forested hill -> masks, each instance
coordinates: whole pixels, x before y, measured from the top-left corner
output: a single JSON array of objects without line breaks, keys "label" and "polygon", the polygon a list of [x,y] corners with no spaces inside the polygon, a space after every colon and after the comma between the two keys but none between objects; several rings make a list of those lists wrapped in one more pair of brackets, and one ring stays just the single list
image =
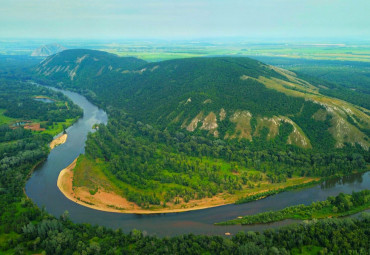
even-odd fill
[{"label": "forested hill", "polygon": [[116,71],[129,69],[130,70],[146,64],[146,61],[131,57],[120,57],[106,52],[100,51],[81,49],[71,49],[53,55],[47,58],[40,63],[36,70],[37,74],[63,82],[82,83],[87,80],[94,79],[112,70]]},{"label": "forested hill", "polygon": [[301,79],[292,72],[270,66],[248,58],[232,58],[228,57],[180,59],[154,63],[150,63],[134,58],[122,58],[105,52],[86,50],[67,50],[48,58],[39,65],[36,70],[40,77],[61,81],[66,85],[91,90],[107,106],[111,105],[119,109],[123,109],[136,119],[159,127],[174,130],[192,132],[224,139],[243,138],[252,141],[258,138],[271,139],[281,135],[286,142],[303,148],[342,148],[347,144],[368,150],[370,144],[369,139],[370,118],[367,110],[338,99],[330,98],[319,93],[319,84],[312,84]]}]

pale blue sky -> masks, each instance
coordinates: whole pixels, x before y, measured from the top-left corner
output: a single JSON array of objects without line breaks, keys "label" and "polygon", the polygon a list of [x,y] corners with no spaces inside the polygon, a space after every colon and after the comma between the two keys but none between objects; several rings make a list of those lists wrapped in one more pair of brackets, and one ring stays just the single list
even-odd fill
[{"label": "pale blue sky", "polygon": [[333,37],[370,39],[370,0],[180,0],[134,0],[130,1],[122,0],[0,0],[0,38],[18,37],[23,38],[98,38],[102,39],[119,38],[187,38],[235,36],[248,38],[271,37],[286,38],[303,37],[308,38]]}]

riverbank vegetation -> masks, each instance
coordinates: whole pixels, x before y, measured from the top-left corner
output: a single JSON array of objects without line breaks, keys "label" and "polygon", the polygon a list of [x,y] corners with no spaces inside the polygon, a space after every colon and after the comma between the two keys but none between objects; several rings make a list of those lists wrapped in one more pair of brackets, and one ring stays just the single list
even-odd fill
[{"label": "riverbank vegetation", "polygon": [[280,187],[276,189],[272,189],[254,194],[252,195],[239,198],[235,203],[240,204],[249,202],[265,198],[279,193],[296,189],[304,188],[309,187],[322,182],[321,180],[316,180],[312,180],[303,182],[304,183],[296,183],[293,185],[288,186],[284,187]]},{"label": "riverbank vegetation", "polygon": [[254,224],[267,223],[284,220],[285,219],[297,219],[302,220],[341,217],[357,213],[370,208],[370,190],[365,190],[358,192],[353,192],[350,196],[342,193],[335,197],[328,197],[328,199],[324,201],[313,202],[311,205],[300,205],[288,207],[282,210],[265,212],[254,215],[250,215],[227,221],[226,222],[216,223],[216,225],[232,225],[239,224],[243,225]]}]

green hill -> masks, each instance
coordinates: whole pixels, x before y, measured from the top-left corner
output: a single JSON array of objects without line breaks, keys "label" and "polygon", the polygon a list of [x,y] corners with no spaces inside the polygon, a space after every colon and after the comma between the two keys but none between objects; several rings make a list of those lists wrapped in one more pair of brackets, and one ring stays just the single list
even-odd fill
[{"label": "green hill", "polygon": [[280,125],[285,122],[293,127],[286,142],[304,148],[318,147],[332,148],[342,148],[345,144],[358,145],[367,151],[370,144],[367,133],[370,127],[370,118],[367,110],[343,101],[319,94],[319,87],[298,78],[294,73],[279,69],[248,58],[196,58],[172,60],[156,63],[149,63],[133,58],[122,58],[104,52],[85,50],[68,50],[43,61],[37,69],[39,74],[66,82],[73,86],[94,91],[104,103],[124,110],[129,113],[136,119],[164,128],[169,128],[194,132],[201,130],[206,131],[211,135],[221,138],[245,138],[252,141],[254,137],[263,135],[265,129],[268,140],[277,136]]},{"label": "green hill", "polygon": [[[181,59],[150,63],[133,58],[122,58],[104,52],[80,50],[66,50],[43,61],[36,69],[37,78],[80,91],[109,112],[109,122],[107,126],[100,125],[98,132],[90,135],[86,145],[86,154],[77,161],[73,185],[75,191],[88,188],[92,197],[79,197],[90,204],[98,204],[94,196],[98,190],[113,192],[146,209],[176,209],[205,207],[233,202],[244,197],[266,192],[273,189],[282,190],[290,186],[299,186],[323,176],[343,174],[366,169],[369,158],[369,139],[370,121],[369,112],[365,109],[347,102],[320,94],[320,84],[314,84],[301,79],[294,73],[247,58],[218,57]],[[128,208],[117,209],[117,205],[106,205],[117,210],[128,210]]]},{"label": "green hill", "polygon": [[122,58],[112,54],[100,51],[81,49],[74,49],[70,50],[66,50],[51,56],[42,61],[36,69],[36,72],[42,76],[66,82],[80,82],[78,81],[93,79],[109,72],[109,71],[123,69],[134,69],[146,63],[145,61],[130,57]]}]

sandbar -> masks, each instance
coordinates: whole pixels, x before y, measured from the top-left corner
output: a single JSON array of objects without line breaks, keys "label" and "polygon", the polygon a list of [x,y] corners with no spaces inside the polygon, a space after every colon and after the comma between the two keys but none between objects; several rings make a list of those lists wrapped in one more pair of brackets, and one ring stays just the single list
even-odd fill
[{"label": "sandbar", "polygon": [[51,142],[49,146],[50,146],[51,149],[55,148],[57,146],[65,143],[67,139],[67,134],[62,134],[62,135],[56,138]]}]

